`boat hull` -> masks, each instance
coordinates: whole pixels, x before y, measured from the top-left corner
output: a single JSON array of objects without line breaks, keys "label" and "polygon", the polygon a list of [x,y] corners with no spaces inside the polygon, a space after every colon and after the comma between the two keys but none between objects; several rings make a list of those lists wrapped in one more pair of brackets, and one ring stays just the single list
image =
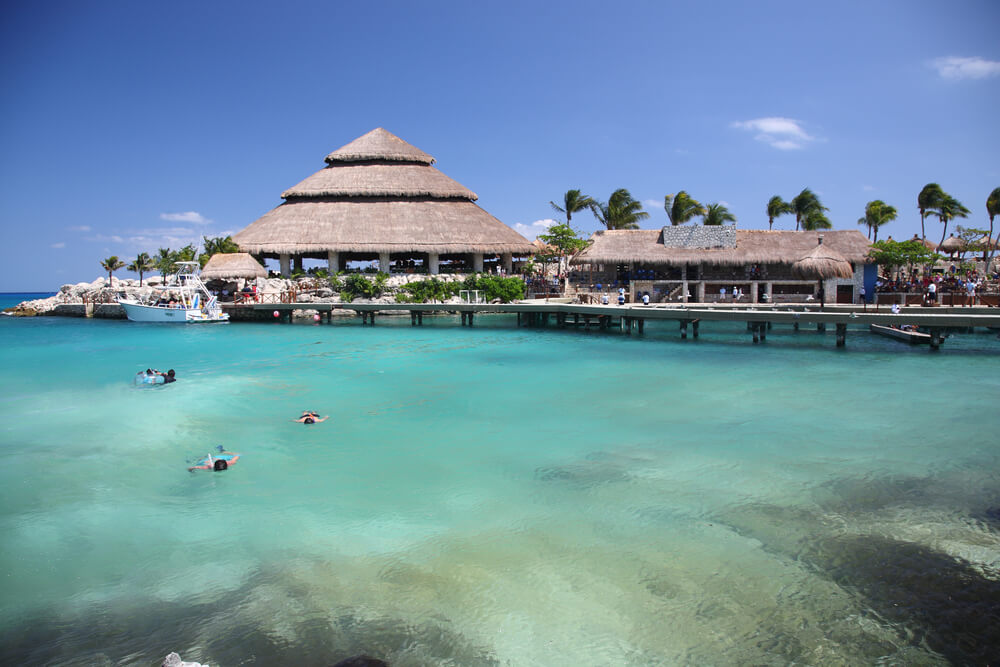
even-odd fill
[{"label": "boat hull", "polygon": [[903,341],[912,344],[929,344],[931,339],[931,335],[915,331],[906,331],[893,327],[871,324],[870,329],[873,333]]},{"label": "boat hull", "polygon": [[206,314],[199,309],[195,308],[191,309],[144,305],[133,301],[121,300],[120,304],[124,309],[128,320],[136,322],[176,323],[194,323],[223,322],[228,321],[229,317],[226,313],[218,312]]}]

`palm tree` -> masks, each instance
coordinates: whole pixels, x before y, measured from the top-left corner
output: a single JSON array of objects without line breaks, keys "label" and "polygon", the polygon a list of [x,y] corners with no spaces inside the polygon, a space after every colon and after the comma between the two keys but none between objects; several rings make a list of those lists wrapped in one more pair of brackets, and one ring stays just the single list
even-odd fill
[{"label": "palm tree", "polygon": [[595,200],[588,196],[582,194],[580,190],[576,189],[571,189],[566,192],[564,196],[563,206],[561,207],[554,202],[550,201],[552,208],[557,211],[566,215],[566,221],[567,225],[570,223],[572,214],[585,209],[590,209],[596,204]]},{"label": "palm tree", "polygon": [[871,241],[872,229],[871,223],[867,216],[864,216],[857,219],[857,224],[861,226],[867,226],[867,237]]},{"label": "palm tree", "polygon": [[881,200],[872,200],[866,206],[865,213],[865,217],[859,220],[859,225],[862,219],[868,226],[870,232],[874,232],[874,243],[878,240],[878,231],[880,227],[897,218],[897,208],[886,204]]},{"label": "palm tree", "polygon": [[705,209],[700,203],[689,196],[684,190],[677,192],[676,196],[668,195],[664,196],[664,207],[672,225],[677,226],[685,223],[697,216],[705,216]]},{"label": "palm tree", "polygon": [[143,274],[156,268],[156,265],[147,253],[141,252],[132,263],[127,266],[127,270],[138,273],[140,278],[140,287],[142,286],[143,278]]},{"label": "palm tree", "polygon": [[918,196],[918,208],[921,218],[921,238],[926,240],[925,227],[925,220],[926,216],[936,209],[939,203],[945,194],[940,186],[936,183],[928,183],[923,187]]},{"label": "palm tree", "polygon": [[822,214],[830,209],[823,206],[817,196],[809,189],[805,187],[790,203],[792,210],[796,217],[796,232],[802,225],[802,229],[810,229],[806,225],[806,221],[810,218],[822,225],[816,228],[830,228],[821,224],[825,220],[828,226],[830,222]]},{"label": "palm tree", "polygon": [[994,218],[1000,214],[1000,187],[996,187],[988,197],[986,205],[990,221],[989,235],[987,240],[988,254],[986,269],[986,273],[990,274],[992,262],[995,247],[993,239],[994,225]]},{"label": "palm tree", "polygon": [[159,248],[154,261],[156,269],[161,272],[161,277],[165,280],[167,275],[172,271],[177,260],[177,253],[168,248]]},{"label": "palm tree", "polygon": [[767,214],[769,218],[769,230],[772,229],[774,219],[785,214],[793,213],[794,211],[790,203],[784,201],[781,197],[776,195],[771,198],[767,205]]},{"label": "palm tree", "polygon": [[230,235],[225,237],[203,237],[203,244],[205,252],[199,255],[198,258],[202,268],[213,255],[223,253],[237,253],[241,251],[239,247],[232,239]]},{"label": "palm tree", "polygon": [[805,231],[814,231],[824,229],[831,229],[833,226],[831,222],[823,212],[823,210],[815,209],[806,213],[802,223],[802,229]]},{"label": "palm tree", "polygon": [[736,217],[723,205],[718,203],[714,203],[707,206],[703,222],[704,226],[716,226],[724,224],[726,222],[736,222]]},{"label": "palm tree", "polygon": [[100,262],[101,265],[104,270],[108,271],[109,275],[109,286],[113,288],[113,280],[112,276],[113,272],[124,267],[126,265],[116,256],[112,256]]},{"label": "palm tree", "polygon": [[940,245],[945,239],[947,235],[947,227],[950,220],[957,218],[965,218],[969,215],[970,211],[956,199],[947,193],[943,193],[943,197],[938,202],[936,209],[933,213],[937,216],[943,225],[943,233]]},{"label": "palm tree", "polygon": [[638,221],[649,217],[649,214],[642,209],[642,204],[633,198],[627,189],[621,188],[612,193],[607,204],[595,202],[591,209],[596,218],[609,230],[634,229],[639,229]]}]

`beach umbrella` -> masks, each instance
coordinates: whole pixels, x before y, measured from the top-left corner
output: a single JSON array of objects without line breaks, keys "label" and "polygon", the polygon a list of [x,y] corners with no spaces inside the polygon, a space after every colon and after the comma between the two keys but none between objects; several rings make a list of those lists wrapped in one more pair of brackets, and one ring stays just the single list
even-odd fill
[{"label": "beach umbrella", "polygon": [[957,237],[952,234],[944,241],[940,245],[938,249],[953,255],[957,252],[965,251],[965,242],[962,238]]},{"label": "beach umbrella", "polygon": [[825,292],[822,285],[822,281],[831,278],[851,278],[854,273],[851,263],[835,251],[823,245],[823,236],[819,235],[817,245],[811,252],[792,264],[792,274],[799,278],[819,281],[819,290],[821,302],[821,307],[825,306]]},{"label": "beach umbrella", "polygon": [[217,253],[210,258],[201,272],[202,280],[228,279],[241,278],[249,280],[256,278],[263,278],[267,276],[267,271],[261,264],[248,253]]}]

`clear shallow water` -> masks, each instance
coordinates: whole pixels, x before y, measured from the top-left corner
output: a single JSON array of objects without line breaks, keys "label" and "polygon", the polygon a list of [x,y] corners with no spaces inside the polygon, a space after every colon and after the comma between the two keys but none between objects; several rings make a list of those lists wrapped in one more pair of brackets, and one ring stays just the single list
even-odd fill
[{"label": "clear shallow water", "polygon": [[[833,664],[982,662],[1000,651],[1000,455],[997,450],[1000,341],[987,334],[949,338],[939,355],[851,331],[846,351],[834,348],[833,337],[774,329],[760,346],[737,327],[704,326],[700,340],[679,341],[674,327],[648,326],[646,336],[517,329],[512,317],[481,317],[471,330],[446,317],[413,329],[407,319],[381,318],[376,327],[252,324],[176,327],[56,318],[0,319],[0,531],[0,663],[14,664],[156,664],[169,651],[212,664],[325,665],[364,651],[399,665]],[[228,472],[188,474],[185,463],[219,444],[244,455]],[[133,389],[130,375],[149,366],[176,369],[180,381],[168,387]],[[333,417],[308,427],[289,421],[307,407]]]}]

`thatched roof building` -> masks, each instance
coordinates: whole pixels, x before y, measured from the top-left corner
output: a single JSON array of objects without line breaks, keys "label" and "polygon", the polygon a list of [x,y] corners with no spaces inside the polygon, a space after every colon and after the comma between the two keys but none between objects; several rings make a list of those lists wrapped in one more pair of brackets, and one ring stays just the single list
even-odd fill
[{"label": "thatched roof building", "polygon": [[814,232],[796,231],[738,230],[731,226],[707,227],[688,226],[684,227],[666,227],[660,230],[599,230],[591,236],[591,245],[573,259],[573,264],[613,264],[626,263],[648,266],[682,266],[699,264],[709,266],[740,266],[754,264],[792,264],[811,252],[818,244],[818,235],[823,234],[824,245],[838,253],[851,263],[864,263],[871,244],[862,232],[851,230]]},{"label": "thatched roof building", "polygon": [[287,273],[289,257],[327,259],[333,271],[347,261],[379,259],[384,271],[393,259],[424,261],[430,273],[437,273],[441,257],[465,256],[472,270],[483,270],[483,256],[497,256],[510,268],[511,256],[532,254],[532,243],[475,204],[477,195],[433,167],[434,158],[379,127],[326,156],[327,166],[281,194],[286,201],[232,237],[241,249],[264,256],[281,258],[283,273]]},{"label": "thatched roof building", "polygon": [[201,272],[202,280],[231,279],[246,279],[263,278],[267,276],[267,271],[261,264],[248,253],[217,253],[210,258]]}]

